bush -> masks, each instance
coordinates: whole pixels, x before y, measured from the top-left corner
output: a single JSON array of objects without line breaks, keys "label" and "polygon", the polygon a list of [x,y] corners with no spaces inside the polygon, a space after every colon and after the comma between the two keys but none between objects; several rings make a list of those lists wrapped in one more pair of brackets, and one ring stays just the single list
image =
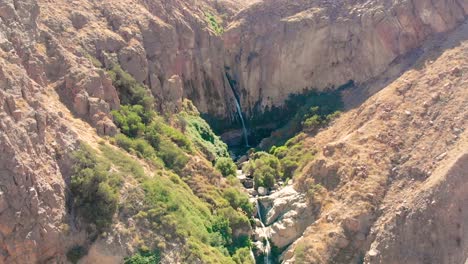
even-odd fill
[{"label": "bush", "polygon": [[158,156],[162,159],[167,167],[174,170],[174,171],[179,172],[183,169],[188,162],[189,159],[187,155],[181,150],[175,146],[172,142],[165,140],[161,141],[161,142],[157,151]]},{"label": "bush", "polygon": [[216,34],[221,35],[224,31],[223,27],[218,23],[214,15],[210,13],[206,13],[206,17],[208,22],[210,26],[215,32]]},{"label": "bush", "polygon": [[142,136],[145,131],[146,127],[152,120],[155,116],[155,113],[152,111],[147,111],[140,105],[129,106],[124,104],[118,111],[114,110],[112,113],[114,120],[115,124],[119,127],[122,133],[130,137],[135,138],[139,136]]},{"label": "bush", "polygon": [[118,197],[118,189],[121,183],[121,179],[118,179],[116,175],[109,173],[109,164],[98,161],[97,157],[90,147],[82,144],[78,150],[73,153],[72,157],[73,163],[70,189],[73,202],[73,206],[82,217],[89,223],[95,224],[99,232],[108,227],[112,222],[112,218],[117,209]]},{"label": "bush", "polygon": [[119,92],[119,97],[123,105],[139,105],[143,106],[147,111],[153,108],[154,101],[147,90],[143,85],[139,83],[129,74],[123,70],[120,66],[116,64],[108,71],[108,75],[111,77],[113,84]]},{"label": "bush", "polygon": [[281,161],[281,162],[283,170],[283,179],[290,179],[293,177],[296,170],[299,166],[299,162],[287,159],[283,161]]},{"label": "bush", "polygon": [[222,158],[218,158],[216,162],[215,167],[224,177],[231,176],[236,176],[237,168],[237,167],[231,158],[221,157]]},{"label": "bush", "polygon": [[229,157],[227,149],[227,145],[215,134],[210,126],[203,118],[201,118],[199,113],[193,104],[188,100],[183,100],[183,111],[177,115],[179,119],[185,126],[185,134],[194,144],[209,160],[213,161],[220,157]]},{"label": "bush", "polygon": [[247,174],[252,175],[254,179],[255,188],[262,187],[270,188],[274,186],[276,180],[283,176],[281,164],[278,158],[272,155],[265,152],[258,152],[251,155],[251,160],[243,167],[243,171]]},{"label": "bush", "polygon": [[84,247],[80,246],[75,246],[68,250],[68,251],[66,255],[68,260],[72,263],[74,264],[78,263],[79,260],[87,254],[87,250]]},{"label": "bush", "polygon": [[239,189],[232,187],[225,189],[223,193],[223,196],[229,203],[234,209],[241,209],[248,215],[252,215],[253,213],[253,206],[249,201],[247,194],[240,192]]},{"label": "bush", "polygon": [[156,264],[160,263],[161,256],[160,255],[159,251],[154,250],[156,251],[150,252],[144,251],[137,253],[130,257],[125,258],[124,260],[124,264]]},{"label": "bush", "polygon": [[315,132],[316,131],[322,126],[323,122],[320,116],[316,114],[308,118],[304,121],[302,123],[303,129],[305,129],[307,131],[311,131]]},{"label": "bush", "polygon": [[236,264],[254,264],[255,262],[254,258],[253,260],[250,251],[250,249],[246,247],[244,247],[239,249],[238,249],[233,256],[233,260],[234,260]]}]

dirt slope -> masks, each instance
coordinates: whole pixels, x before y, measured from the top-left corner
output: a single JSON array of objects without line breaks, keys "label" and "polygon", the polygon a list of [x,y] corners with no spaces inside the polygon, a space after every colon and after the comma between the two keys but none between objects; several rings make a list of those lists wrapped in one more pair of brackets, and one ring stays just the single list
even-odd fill
[{"label": "dirt slope", "polygon": [[313,184],[321,184],[325,190],[315,201],[322,206],[317,220],[305,232],[302,238],[295,242],[284,256],[287,263],[301,260],[307,263],[348,263],[363,260],[367,263],[463,263],[468,255],[467,225],[468,195],[466,183],[467,172],[468,102],[468,23],[449,35],[433,40],[432,44],[425,47],[424,55],[408,70],[392,81],[379,92],[369,98],[360,106],[347,112],[327,129],[314,137],[306,137],[303,143],[319,151],[317,158],[305,167],[296,185],[305,192]]}]

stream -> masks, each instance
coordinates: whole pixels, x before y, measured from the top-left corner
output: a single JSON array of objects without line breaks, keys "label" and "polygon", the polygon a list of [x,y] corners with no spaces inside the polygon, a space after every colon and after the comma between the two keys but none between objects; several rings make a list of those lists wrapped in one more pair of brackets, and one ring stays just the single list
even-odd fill
[{"label": "stream", "polygon": [[257,214],[259,221],[260,219],[261,227],[262,237],[265,238],[265,242],[264,255],[264,263],[266,264],[270,264],[270,260],[271,246],[269,240],[269,236],[265,229],[266,229],[263,221],[261,213],[261,209],[260,204],[258,200],[258,195],[256,198],[256,202]]},{"label": "stream", "polygon": [[[263,264],[271,264],[271,245],[269,239],[269,235],[268,230],[265,225],[264,219],[263,219],[261,206],[259,200],[259,196],[253,188],[253,185],[249,184],[245,184],[246,181],[252,181],[252,179],[248,178],[241,170],[237,170],[237,175],[238,179],[242,182],[244,187],[248,193],[251,200],[256,200],[254,201],[256,208],[256,213],[254,217],[259,221],[260,226],[256,225],[255,230],[259,236],[258,240],[254,242],[263,254],[263,259],[264,257]],[[251,248],[251,255],[254,260],[256,259],[253,251]]]}]

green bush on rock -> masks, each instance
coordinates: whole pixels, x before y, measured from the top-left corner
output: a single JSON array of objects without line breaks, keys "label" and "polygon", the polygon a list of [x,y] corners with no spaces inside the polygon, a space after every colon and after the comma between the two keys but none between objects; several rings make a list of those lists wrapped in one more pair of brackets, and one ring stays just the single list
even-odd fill
[{"label": "green bush on rock", "polygon": [[216,160],[215,167],[224,177],[231,176],[236,176],[237,168],[237,167],[231,158],[221,157]]},{"label": "green bush on rock", "polygon": [[98,233],[112,224],[112,218],[117,209],[118,197],[118,191],[121,184],[122,180],[118,175],[109,173],[110,168],[109,164],[101,161],[90,147],[82,143],[79,149],[72,154],[72,159],[73,163],[70,187],[71,195],[73,203],[73,207],[87,222],[96,226]]},{"label": "green bush on rock", "polygon": [[261,187],[272,188],[277,180],[281,178],[283,174],[281,165],[279,159],[273,155],[269,154],[265,152],[258,152],[251,155],[249,163],[244,165],[243,170],[246,174],[252,175],[254,179],[255,188]]}]

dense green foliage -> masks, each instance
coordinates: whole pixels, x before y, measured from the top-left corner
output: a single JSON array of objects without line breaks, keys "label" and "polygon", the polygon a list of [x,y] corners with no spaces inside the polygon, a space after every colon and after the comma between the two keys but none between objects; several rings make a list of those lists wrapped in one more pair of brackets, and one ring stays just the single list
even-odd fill
[{"label": "dense green foliage", "polygon": [[255,259],[252,259],[249,248],[245,247],[238,250],[233,256],[233,260],[234,260],[236,264],[254,264]]},{"label": "dense green foliage", "polygon": [[159,251],[154,251],[152,252],[141,252],[137,253],[130,257],[125,258],[124,263],[125,264],[156,264],[160,263],[160,255]]},{"label": "dense green foliage", "polygon": [[121,130],[122,134],[117,135],[115,138],[117,145],[130,152],[134,152],[140,157],[145,158],[153,162],[157,166],[161,165],[161,159],[167,167],[176,171],[182,170],[188,161],[188,157],[186,153],[191,153],[192,149],[192,145],[188,138],[180,131],[166,124],[162,118],[158,116],[154,111],[145,109],[140,105],[122,106],[120,110],[112,112],[116,124]]},{"label": "dense green foliage", "polygon": [[314,91],[310,91],[302,95],[290,95],[289,99],[285,102],[285,106],[281,108],[275,108],[265,111],[262,115],[252,117],[252,123],[257,124],[261,124],[266,120],[279,120],[277,128],[263,144],[267,149],[275,145],[283,145],[290,138],[302,130],[309,133],[316,133],[321,128],[327,125],[331,120],[339,115],[339,111],[343,106],[340,93],[337,89],[337,91],[325,92],[319,93]]},{"label": "dense green foliage", "polygon": [[280,161],[283,172],[283,179],[289,179],[293,178],[297,170],[302,168],[307,162],[312,160],[314,156],[316,151],[313,149],[309,149],[305,148],[302,142],[303,139],[306,135],[302,133],[290,139],[282,146],[278,147],[274,146],[270,149],[270,153],[277,157]]},{"label": "dense green foliage", "polygon": [[87,254],[87,250],[84,247],[80,246],[75,246],[68,250],[68,251],[66,255],[68,260],[69,261],[74,264],[78,263],[78,262],[81,258]]},{"label": "dense green foliage", "polygon": [[125,72],[118,64],[114,64],[112,68],[108,70],[108,75],[111,77],[113,84],[117,89],[119,93],[121,104],[126,105],[140,105],[149,110],[153,108],[154,100],[150,95],[147,89],[141,84],[134,79],[131,75]]},{"label": "dense green foliage", "polygon": [[79,149],[74,152],[72,156],[73,163],[70,187],[71,195],[73,203],[73,207],[84,220],[90,224],[94,224],[98,232],[106,228],[111,224],[113,215],[116,212],[118,200],[118,191],[122,181],[121,177],[115,174],[109,172],[110,168],[110,164],[99,159],[91,148],[87,145],[81,144]]},{"label": "dense green foliage", "polygon": [[253,215],[253,207],[252,203],[249,202],[249,198],[247,194],[240,192],[237,188],[231,187],[224,190],[223,197],[228,201],[232,208],[237,209],[235,210],[240,209],[249,215]]},{"label": "dense green foliage", "polygon": [[282,169],[279,159],[273,155],[269,154],[265,152],[258,152],[250,155],[250,161],[244,165],[243,170],[246,174],[251,175],[254,177],[255,188],[262,187],[270,188],[274,186],[275,182],[283,176]]},{"label": "dense green foliage", "polygon": [[216,160],[215,167],[217,170],[221,172],[221,173],[224,177],[231,176],[236,176],[237,167],[231,158],[221,157]]},{"label": "dense green foliage", "polygon": [[185,134],[192,143],[210,160],[215,160],[220,157],[228,157],[227,146],[213,131],[208,123],[202,118],[201,118],[200,114],[194,105],[188,100],[183,100],[183,110],[177,116],[180,122],[184,124],[183,126]]}]

